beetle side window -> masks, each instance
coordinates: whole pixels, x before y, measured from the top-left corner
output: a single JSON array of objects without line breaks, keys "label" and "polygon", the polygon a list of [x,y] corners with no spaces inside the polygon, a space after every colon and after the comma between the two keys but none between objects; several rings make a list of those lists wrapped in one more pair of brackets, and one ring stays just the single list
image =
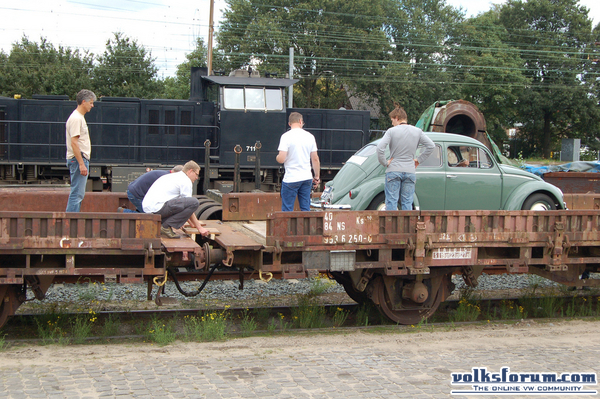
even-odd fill
[{"label": "beetle side window", "polygon": [[463,167],[485,169],[492,168],[493,164],[488,154],[483,148],[467,146],[448,146],[447,151],[447,158],[448,166],[453,167]]},{"label": "beetle side window", "polygon": [[493,164],[489,156],[485,150],[480,148],[479,151],[479,168],[486,169],[492,168]]}]

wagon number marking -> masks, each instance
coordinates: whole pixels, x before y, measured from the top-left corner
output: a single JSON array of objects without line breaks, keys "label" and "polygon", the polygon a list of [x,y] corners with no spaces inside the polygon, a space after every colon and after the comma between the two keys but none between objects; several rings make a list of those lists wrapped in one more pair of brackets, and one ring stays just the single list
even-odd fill
[{"label": "wagon number marking", "polygon": [[325,212],[323,220],[323,228],[324,232],[323,241],[324,244],[367,244],[373,242],[373,235],[365,231],[365,227],[374,222],[372,215],[358,216],[353,220],[347,217],[345,212],[341,214],[346,217],[342,217],[337,221],[333,212]]}]

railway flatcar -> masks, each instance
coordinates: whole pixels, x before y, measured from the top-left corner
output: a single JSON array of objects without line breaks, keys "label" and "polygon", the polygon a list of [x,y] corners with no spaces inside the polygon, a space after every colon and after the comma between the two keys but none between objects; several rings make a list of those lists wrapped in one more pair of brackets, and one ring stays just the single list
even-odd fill
[{"label": "railway flatcar", "polygon": [[[149,169],[168,168],[192,159],[200,164],[209,166],[197,186],[197,195],[212,187],[227,192],[233,188],[235,169],[239,170],[239,191],[248,191],[258,188],[265,191],[276,191],[282,179],[282,170],[275,160],[280,136],[287,130],[287,117],[293,110],[304,114],[305,128],[314,134],[318,144],[323,179],[331,179],[349,157],[369,141],[370,115],[368,111],[286,108],[285,89],[295,83],[297,79],[267,78],[239,71],[229,76],[208,76],[205,68],[192,68],[190,100],[179,100],[102,97],[95,103],[95,107],[86,117],[90,129],[93,146],[88,191],[105,191],[124,192],[130,182]],[[76,105],[65,96],[35,96],[31,99],[0,98],[0,184],[14,184],[67,183],[70,175],[65,162],[65,122]]]}]

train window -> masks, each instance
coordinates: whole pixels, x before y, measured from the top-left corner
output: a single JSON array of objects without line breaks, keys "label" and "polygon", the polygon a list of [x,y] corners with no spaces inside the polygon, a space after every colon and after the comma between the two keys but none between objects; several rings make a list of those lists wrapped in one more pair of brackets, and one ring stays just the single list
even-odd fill
[{"label": "train window", "polygon": [[224,94],[223,105],[225,109],[244,109],[244,88],[237,88],[225,87],[223,94]]},{"label": "train window", "polygon": [[[181,111],[181,125],[191,125],[191,111]],[[191,128],[183,127],[181,129],[181,134],[183,134],[187,135],[191,134]]]},{"label": "train window", "polygon": [[167,110],[165,111],[165,115],[166,133],[169,134],[175,134],[176,128],[174,125],[176,125],[176,121],[175,118],[176,114],[174,110]]},{"label": "train window", "polygon": [[266,110],[283,110],[283,100],[282,93],[281,89],[265,89],[266,105]]},{"label": "train window", "polygon": [[225,87],[223,90],[223,106],[225,109],[268,110],[283,110],[283,98],[281,89],[277,88],[252,87],[238,88]]},{"label": "train window", "polygon": [[265,108],[264,92],[264,88],[245,88],[246,105],[246,109],[259,110],[264,110]]},{"label": "train window", "polygon": [[[159,112],[158,110],[149,110],[149,119],[148,123],[152,125],[159,125],[160,121],[160,117]],[[159,127],[157,126],[150,126],[148,130],[149,135],[150,134],[158,134],[159,132]]]}]

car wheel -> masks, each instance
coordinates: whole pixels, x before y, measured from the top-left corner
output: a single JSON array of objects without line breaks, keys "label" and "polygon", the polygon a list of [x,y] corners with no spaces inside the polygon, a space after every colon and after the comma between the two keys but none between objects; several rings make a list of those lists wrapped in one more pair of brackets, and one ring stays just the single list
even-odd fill
[{"label": "car wheel", "polygon": [[556,210],[556,206],[552,198],[545,194],[534,194],[528,197],[526,201],[523,203],[522,210],[539,210],[543,211],[552,210]]},{"label": "car wheel", "polygon": [[367,210],[380,210],[378,211],[386,210],[385,201],[385,193],[383,192],[381,193],[380,193],[376,196],[375,197],[367,208]]}]

